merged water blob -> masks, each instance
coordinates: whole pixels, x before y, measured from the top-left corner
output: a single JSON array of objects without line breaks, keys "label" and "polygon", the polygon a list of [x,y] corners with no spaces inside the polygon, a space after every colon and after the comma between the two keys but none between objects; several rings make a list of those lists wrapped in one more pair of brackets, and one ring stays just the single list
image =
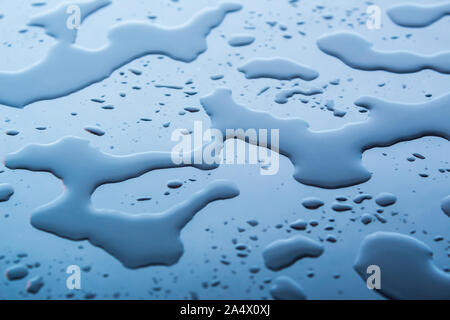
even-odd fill
[{"label": "merged water blob", "polygon": [[305,96],[309,96],[321,94],[323,93],[323,89],[316,87],[312,87],[308,88],[297,88],[282,90],[278,93],[277,94],[275,98],[275,102],[279,104],[283,104],[287,103],[289,98],[293,97],[295,95],[300,94]]},{"label": "merged water blob", "polygon": [[433,4],[425,4],[407,3],[395,5],[388,9],[387,12],[388,15],[394,23],[404,27],[426,27],[439,20],[446,15],[450,14],[450,2],[446,1],[446,2],[437,3]]},{"label": "merged water blob", "polygon": [[442,211],[448,216],[450,217],[450,195],[446,197],[442,200],[441,207]]},{"label": "merged water blob", "polygon": [[317,40],[318,47],[325,53],[337,58],[347,65],[353,68],[370,71],[377,70],[383,70],[398,73],[411,73],[420,71],[426,69],[431,69],[443,73],[450,74],[450,51],[445,51],[430,55],[424,55],[407,51],[383,51],[374,49],[372,43],[358,34],[351,32],[342,32],[340,31],[323,36]]},{"label": "merged water blob", "polygon": [[[213,201],[236,197],[240,192],[233,183],[221,180],[214,181],[185,201],[163,212],[155,213],[130,214],[118,211],[98,209],[92,207],[91,196],[95,189],[104,184],[124,181],[136,177],[153,170],[189,166],[189,164],[173,164],[170,152],[148,152],[123,156],[115,156],[103,153],[89,144],[87,140],[71,137],[66,137],[54,143],[46,145],[30,144],[17,152],[6,156],[5,164],[8,168],[50,172],[63,181],[66,189],[58,198],[34,211],[31,216],[31,222],[34,227],[73,240],[88,240],[93,244],[102,248],[118,259],[128,268],[136,268],[151,265],[171,265],[177,262],[183,253],[183,245],[179,237],[180,231],[193,217],[197,212]],[[203,170],[214,169],[215,165],[193,164],[193,166]],[[194,151],[190,155],[193,163]]]},{"label": "merged water blob", "polygon": [[241,72],[244,73],[247,79],[270,78],[280,80],[291,80],[297,78],[309,81],[316,79],[319,75],[319,73],[311,68],[298,63],[288,58],[275,57],[271,58],[256,58],[252,59],[237,69]]},{"label": "merged water blob", "polygon": [[434,263],[432,259],[433,254],[430,248],[422,242],[412,237],[398,233],[384,232],[376,232],[366,237],[361,244],[354,266],[354,268],[365,282],[368,276],[367,272],[367,268],[372,265],[378,266],[380,270],[381,289],[376,291],[389,298],[400,299],[450,299],[450,275],[439,269]]},{"label": "merged water blob", "polygon": [[370,194],[364,193],[358,195],[353,198],[354,203],[359,204],[360,204],[365,200],[371,200],[373,198]]},{"label": "merged water blob", "polygon": [[263,252],[263,256],[266,267],[274,271],[277,271],[285,268],[293,264],[300,259],[307,257],[318,257],[323,253],[324,249],[323,245],[316,241],[304,236],[297,235],[290,238],[277,240],[268,245]]},{"label": "merged water blob", "polygon": [[273,298],[279,300],[304,300],[307,298],[302,287],[299,284],[289,277],[285,276],[280,276],[275,279],[273,284],[270,289],[270,293]]},{"label": "merged water blob", "polygon": [[14,193],[14,189],[10,184],[2,183],[4,184],[0,184],[0,202],[4,202],[9,200],[10,198]]},{"label": "merged water blob", "polygon": [[[371,97],[361,97],[354,104],[370,111],[370,116],[367,121],[348,124],[338,129],[322,131],[311,131],[307,122],[300,119],[286,119],[278,118],[266,112],[252,110],[236,103],[233,99],[231,90],[226,88],[219,88],[209,95],[201,99],[201,104],[211,119],[211,127],[219,129],[227,140],[226,129],[256,129],[279,130],[279,145],[273,148],[289,158],[295,167],[294,178],[303,184],[326,188],[338,188],[352,186],[370,180],[371,174],[362,164],[362,153],[366,150],[377,147],[387,147],[402,141],[407,141],[427,136],[436,136],[450,140],[450,127],[447,120],[450,116],[450,94],[435,99],[424,103],[408,104],[387,101]],[[253,144],[259,143],[246,137],[239,138]],[[267,138],[267,147],[272,148],[271,137]]]},{"label": "merged water blob", "polygon": [[[50,33],[57,37],[58,42],[51,48],[46,57],[37,63],[24,69],[13,72],[0,72],[0,104],[20,108],[37,101],[62,97],[82,89],[111,75],[113,71],[138,58],[150,54],[162,54],[179,61],[190,62],[194,60],[207,49],[206,38],[210,31],[221,23],[227,14],[241,9],[242,5],[231,3],[224,3],[215,7],[206,9],[200,12],[185,24],[175,27],[169,27],[157,26],[149,22],[122,22],[112,27],[108,33],[109,43],[101,49],[93,50],[76,46],[69,41],[74,36],[66,31],[67,27],[61,20],[62,7],[36,18],[34,23],[50,28]],[[103,1],[97,2],[97,10]]]}]

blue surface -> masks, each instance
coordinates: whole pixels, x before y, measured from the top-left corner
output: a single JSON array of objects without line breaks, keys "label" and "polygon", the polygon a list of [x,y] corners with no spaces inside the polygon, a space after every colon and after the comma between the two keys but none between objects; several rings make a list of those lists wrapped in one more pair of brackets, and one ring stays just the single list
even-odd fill
[{"label": "blue surface", "polygon": [[[0,164],[0,184],[7,183],[15,189],[9,201],[0,202],[0,270],[5,271],[18,263],[29,267],[26,278],[10,281],[4,274],[0,278],[0,299],[118,298],[123,299],[270,299],[272,283],[278,284],[277,296],[316,299],[385,299],[383,295],[369,289],[354,267],[361,246],[378,231],[408,235],[420,241],[414,248],[427,246],[433,254],[433,269],[411,268],[419,279],[421,272],[440,275],[435,290],[427,285],[428,298],[439,298],[448,288],[450,220],[443,210],[449,206],[442,201],[450,194],[450,144],[444,137],[425,136],[418,139],[406,139],[387,147],[375,147],[362,153],[362,165],[371,177],[348,187],[329,189],[306,185],[294,179],[295,168],[288,157],[280,156],[279,172],[274,175],[260,175],[260,165],[223,165],[207,172],[190,167],[156,170],[119,183],[101,185],[91,196],[94,208],[131,213],[162,212],[189,199],[215,179],[227,179],[241,190],[238,197],[212,203],[197,213],[180,233],[185,252],[173,266],[150,266],[131,270],[104,250],[86,241],[72,241],[35,228],[30,222],[31,214],[60,195],[65,186],[51,173],[9,169]],[[152,151],[170,151],[175,144],[170,138],[176,128],[193,129],[195,120],[201,120],[205,131],[212,122],[199,101],[221,86],[231,89],[234,101],[252,110],[265,111],[278,118],[298,118],[309,124],[311,131],[336,130],[350,123],[364,123],[371,119],[371,110],[363,113],[354,102],[364,95],[404,105],[429,103],[449,93],[450,75],[427,69],[409,73],[357,70],[318,49],[317,40],[338,31],[353,32],[365,38],[379,51],[408,51],[421,56],[432,56],[439,52],[448,51],[450,18],[443,13],[433,11],[432,23],[424,27],[407,28],[394,24],[385,11],[398,1],[379,0],[374,3],[382,9],[381,28],[370,30],[365,26],[367,4],[357,0],[336,1],[234,0],[243,5],[242,10],[228,13],[217,27],[204,29],[200,38],[185,32],[167,51],[135,58],[127,49],[111,75],[103,71],[99,81],[90,78],[76,90],[68,90],[63,84],[77,80],[76,74],[97,74],[97,65],[61,65],[52,73],[43,73],[25,83],[17,80],[23,87],[11,86],[9,73],[14,74],[42,60],[60,41],[46,34],[43,28],[27,25],[32,17],[55,8],[61,1],[46,1],[44,6],[31,5],[37,1],[0,0],[0,81],[8,90],[0,88],[0,102],[18,102],[0,106],[0,158],[5,157],[30,144],[48,144],[68,136],[80,137],[110,155],[127,155]],[[111,5],[102,8],[84,20],[75,44],[81,50],[100,50],[109,44],[108,33],[115,25],[131,22],[172,27],[181,26],[204,9],[217,6],[219,2],[206,0],[188,1],[113,1]],[[272,271],[265,266],[262,253],[270,243],[299,234],[321,243],[325,251],[318,257],[304,258],[279,271]],[[254,58],[287,58],[318,72],[319,77],[312,80],[248,79],[237,69]],[[450,130],[449,105],[443,104],[438,110],[413,121],[418,125],[430,125],[423,131]],[[47,81],[64,94],[28,104],[29,92],[46,85]],[[380,135],[414,127],[412,122],[402,123],[403,115],[396,113],[394,119],[385,116],[386,127],[379,126]],[[282,90],[307,89],[312,87],[324,88],[321,94],[291,96],[284,105],[274,101]],[[82,269],[80,291],[66,288],[66,267],[78,264]],[[227,42],[238,34],[255,36],[255,42],[234,48]],[[374,198],[385,191],[396,196],[395,204],[385,207],[378,206]],[[301,202],[309,197],[319,198],[325,204],[317,209],[307,209]],[[124,37],[147,53],[144,41],[133,31]],[[301,218],[308,223],[306,230],[296,230],[289,225]],[[324,152],[316,155],[343,161],[338,148],[336,152]],[[353,210],[335,211],[333,205],[349,203]],[[352,202],[361,192],[373,196],[359,203]],[[182,181],[184,185],[175,189],[166,186],[172,180]],[[26,292],[28,280],[33,280],[37,293]],[[168,39],[148,38],[150,44],[167,43]],[[449,70],[450,61],[439,61],[440,70]],[[366,225],[360,219],[368,213],[374,220]],[[92,134],[86,128],[99,128],[103,135]],[[83,163],[94,172],[98,162]],[[345,116],[336,116],[332,109],[345,111]],[[385,280],[392,281],[397,273],[389,273]],[[195,107],[198,112],[185,112],[186,107]],[[384,255],[380,264],[391,265]],[[245,250],[237,250],[237,244],[245,244]],[[53,163],[63,163],[62,159],[49,159]],[[294,287],[296,292],[286,292],[286,287]],[[247,257],[238,256],[241,251],[247,252]],[[171,51],[187,53],[181,57]],[[335,172],[345,175],[337,166]],[[60,61],[68,56],[55,56]],[[424,5],[429,1],[413,1]]]}]

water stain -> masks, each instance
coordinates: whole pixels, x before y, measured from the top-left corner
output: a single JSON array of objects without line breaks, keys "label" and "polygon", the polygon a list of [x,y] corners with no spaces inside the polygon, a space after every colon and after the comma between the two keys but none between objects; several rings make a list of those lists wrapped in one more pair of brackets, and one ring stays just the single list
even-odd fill
[{"label": "water stain", "polygon": [[270,289],[270,293],[273,298],[277,300],[304,300],[307,298],[302,287],[299,284],[289,277],[285,276],[280,276],[275,279],[273,284]]},{"label": "water stain", "polygon": [[442,200],[441,204],[441,208],[444,213],[448,216],[450,217],[450,195],[449,195]]},{"label": "water stain", "polygon": [[368,276],[367,272],[367,267],[371,265],[375,265],[380,267],[381,280],[381,288],[377,291],[386,297],[396,299],[450,299],[450,276],[436,266],[431,258],[433,254],[430,248],[422,242],[412,237],[398,233],[384,232],[376,232],[366,237],[361,244],[357,258],[354,267],[358,274],[365,280]]},{"label": "water stain", "polygon": [[397,197],[396,196],[392,194],[387,192],[382,192],[384,193],[381,193],[375,197],[375,202],[380,206],[385,207],[390,206],[396,203],[397,199]]},{"label": "water stain", "polygon": [[371,200],[373,198],[372,195],[365,193],[363,193],[358,195],[353,198],[354,203],[359,204],[366,200]]},{"label": "water stain", "polygon": [[263,257],[266,267],[275,272],[290,266],[300,259],[307,257],[318,257],[324,252],[324,247],[320,243],[305,236],[298,235],[290,238],[277,240],[268,245],[263,252]]},{"label": "water stain", "polygon": [[[91,146],[87,140],[71,137],[66,137],[54,143],[46,145],[30,144],[17,152],[6,156],[5,164],[8,168],[50,172],[63,181],[65,187],[64,191],[58,198],[34,211],[31,216],[31,222],[34,227],[73,240],[89,240],[92,244],[102,248],[122,262],[127,268],[136,268],[152,265],[174,265],[183,253],[183,245],[179,237],[181,229],[192,219],[195,214],[209,203],[218,200],[232,198],[238,195],[239,191],[234,184],[219,179],[209,184],[202,190],[192,195],[190,199],[178,204],[163,212],[155,213],[129,214],[125,212],[92,208],[91,194],[102,184],[119,182],[136,177],[153,170],[186,166],[186,164],[175,165],[172,161],[170,152],[148,152],[123,156],[115,156],[106,154]],[[192,166],[205,170],[216,167],[202,164]],[[191,156],[193,161],[194,152]]]},{"label": "water stain", "polygon": [[234,34],[236,35],[232,35],[228,41],[228,43],[230,46],[237,47],[246,46],[251,44],[255,41],[255,37],[251,35],[247,34]]},{"label": "water stain", "polygon": [[[370,116],[367,121],[347,124],[339,129],[320,131],[313,131],[309,129],[308,123],[300,119],[284,119],[273,116],[266,112],[252,110],[236,103],[233,99],[231,90],[226,88],[219,88],[209,95],[201,99],[201,104],[211,119],[211,126],[220,130],[226,139],[226,129],[265,129],[269,131],[273,129],[279,129],[279,146],[272,147],[290,159],[295,168],[293,176],[298,181],[304,184],[325,188],[338,188],[351,186],[368,181],[372,174],[362,165],[362,153],[369,149],[377,147],[387,147],[402,141],[408,141],[427,136],[435,136],[450,140],[450,128],[447,120],[450,116],[450,94],[423,103],[409,104],[388,101],[372,97],[363,97],[356,100],[355,105],[370,111]],[[256,141],[249,141],[248,137],[238,137],[256,145]],[[267,147],[272,148],[271,140],[268,136]]]},{"label": "water stain", "polygon": [[24,265],[20,264],[15,264],[7,269],[5,273],[8,280],[12,281],[17,280],[19,280],[25,278],[28,274],[28,270]]},{"label": "water stain", "polygon": [[99,136],[103,136],[105,133],[106,132],[97,126],[88,126],[84,128],[85,131],[94,135]]},{"label": "water stain", "polygon": [[314,95],[321,94],[323,93],[323,89],[315,87],[310,87],[312,88],[299,88],[289,89],[283,90],[278,93],[277,94],[275,98],[275,102],[279,104],[283,104],[287,103],[289,98],[293,97],[295,95],[300,94],[306,96],[310,96]]},{"label": "water stain", "polygon": [[382,51],[373,48],[373,44],[358,34],[351,32],[336,32],[321,37],[317,41],[318,47],[325,53],[337,58],[350,67],[367,71],[382,70],[397,73],[411,73],[420,71],[426,69],[431,69],[446,74],[450,74],[450,51],[441,52],[430,55],[424,55],[407,51]]},{"label": "water stain", "polygon": [[237,69],[237,70],[244,73],[247,79],[270,78],[280,80],[291,80],[297,78],[309,81],[316,79],[319,75],[319,73],[311,68],[298,63],[288,58],[275,57],[273,58],[256,58],[252,59]]},{"label": "water stain", "polygon": [[36,276],[28,280],[26,287],[26,291],[29,293],[33,294],[37,294],[44,285],[44,282],[42,277],[40,276]]},{"label": "water stain", "polygon": [[38,18],[40,24],[51,27],[51,34],[62,37],[63,41],[57,38],[58,42],[52,47],[45,58],[35,64],[18,71],[10,72],[0,72],[0,103],[12,107],[22,108],[31,103],[42,100],[53,99],[68,95],[109,77],[113,71],[138,58],[150,54],[162,54],[179,61],[190,62],[194,60],[207,49],[206,37],[212,29],[218,26],[228,13],[240,10],[242,6],[234,3],[223,3],[216,7],[204,9],[185,24],[175,27],[169,27],[157,26],[149,22],[121,22],[111,28],[108,33],[109,43],[101,49],[93,50],[80,47],[67,41],[67,33],[62,29],[67,29],[65,22],[60,21],[60,8]]},{"label": "water stain", "polygon": [[1,185],[0,183],[0,202],[4,202],[9,200],[12,195],[14,194],[14,190],[12,186],[9,184],[2,183]]},{"label": "water stain", "polygon": [[388,9],[387,13],[391,20],[398,25],[405,27],[412,27],[416,28],[421,27],[426,27],[439,20],[446,15],[450,14],[450,2],[442,2],[440,3],[423,5],[414,3],[408,3],[395,5]]},{"label": "water stain", "polygon": [[324,201],[320,200],[319,198],[313,197],[308,197],[302,200],[302,204],[305,208],[313,210],[313,209],[317,209],[324,205]]}]

